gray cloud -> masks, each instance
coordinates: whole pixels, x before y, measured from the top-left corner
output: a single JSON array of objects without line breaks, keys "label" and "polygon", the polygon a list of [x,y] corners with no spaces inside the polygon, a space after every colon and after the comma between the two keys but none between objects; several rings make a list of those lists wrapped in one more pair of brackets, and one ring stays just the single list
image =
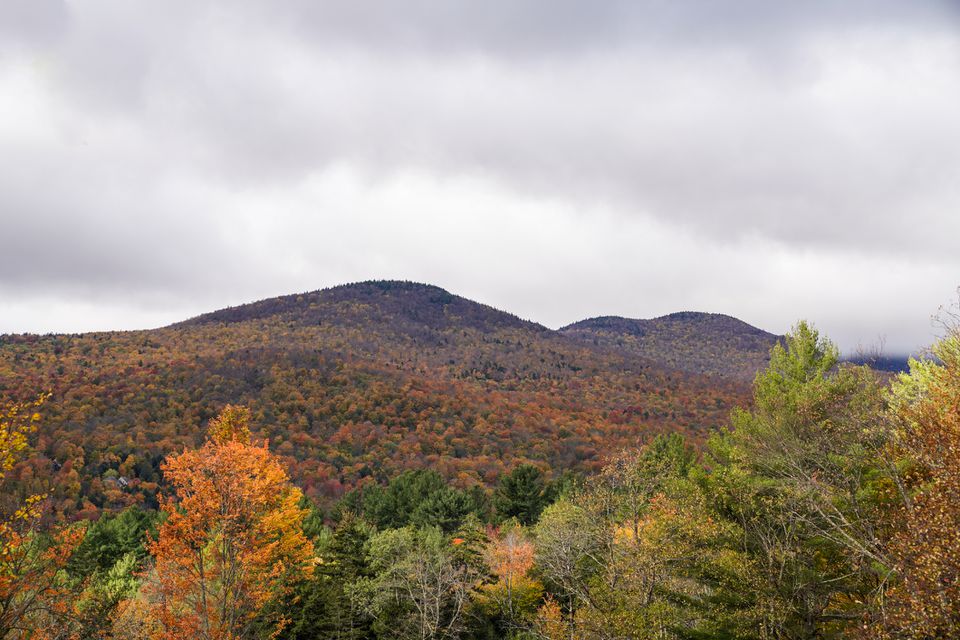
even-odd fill
[{"label": "gray cloud", "polygon": [[678,47],[759,44],[781,49],[784,42],[814,32],[840,32],[853,28],[928,26],[957,18],[957,7],[950,0],[906,4],[893,0],[854,0],[841,3],[819,0],[802,3],[773,3],[757,0],[663,2],[659,0],[616,0],[594,4],[579,0],[496,0],[480,3],[463,0],[415,0],[411,2],[385,4],[374,1],[340,2],[296,0],[271,4],[247,3],[262,19],[292,26],[312,41],[359,46],[363,48],[444,51],[474,51],[511,56],[535,53],[561,54],[595,48],[650,42],[669,48]]},{"label": "gray cloud", "polygon": [[67,9],[63,0],[9,0],[0,6],[0,37],[8,43],[47,45],[53,40],[63,35],[67,20]]},{"label": "gray cloud", "polygon": [[162,4],[109,0],[72,4],[16,0],[0,9],[0,221],[9,240],[0,255],[0,331],[85,329],[160,324],[226,304],[369,277],[407,277],[436,283],[555,326],[601,312],[648,316],[684,308],[724,311],[780,332],[800,315],[815,319],[848,349],[886,333],[888,347],[905,350],[930,341],[929,314],[950,297],[960,273],[953,240],[960,232],[960,56],[958,10],[950,2],[690,2],[252,2],[176,1]]}]

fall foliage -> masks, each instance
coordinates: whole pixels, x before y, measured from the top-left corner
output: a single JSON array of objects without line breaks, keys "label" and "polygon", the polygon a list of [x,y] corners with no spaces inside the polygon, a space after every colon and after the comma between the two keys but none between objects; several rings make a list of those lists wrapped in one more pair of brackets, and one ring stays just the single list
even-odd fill
[{"label": "fall foliage", "polygon": [[[295,374],[275,344],[250,356],[204,349],[202,336],[232,334],[238,346],[256,334],[269,346],[279,307],[296,339],[347,332],[345,326],[308,325],[310,307],[297,300],[272,302],[190,322],[167,333],[196,348],[201,362],[154,368],[121,396],[79,397],[61,388],[50,400],[11,400],[0,412],[0,484],[2,491],[0,578],[0,639],[259,639],[576,640],[730,638],[817,640],[828,638],[942,638],[959,634],[960,526],[960,334],[953,332],[934,347],[935,358],[912,362],[910,371],[893,380],[866,367],[840,362],[836,347],[805,322],[771,347],[768,364],[754,379],[753,396],[716,428],[653,431],[641,411],[610,409],[631,397],[658,395],[667,406],[679,406],[670,389],[693,393],[685,373],[671,386],[638,366],[593,358],[607,348],[600,344],[574,363],[555,342],[527,345],[529,324],[438,297],[437,306],[405,318],[414,340],[396,352],[395,373],[359,358],[330,362],[299,352]],[[455,310],[471,320],[473,347],[517,339],[512,354],[482,376],[456,376],[446,341],[465,330]],[[78,425],[112,425],[118,414],[111,400],[138,415],[122,443],[96,448],[106,432]],[[546,343],[567,366],[545,378],[531,364]],[[715,386],[691,403],[712,416],[724,410]],[[216,400],[256,386],[252,408]],[[189,376],[223,356],[219,378]],[[341,313],[365,317],[349,296],[333,305]],[[570,439],[593,443],[570,458],[561,452]],[[252,362],[273,367],[269,376],[246,379]],[[331,468],[325,490],[313,481],[324,464]],[[104,345],[99,357],[122,358],[116,345]],[[592,361],[589,383],[573,368]],[[424,319],[444,329],[410,328]],[[332,432],[324,420],[343,420]]]},{"label": "fall foliage", "polygon": [[0,406],[0,486],[3,503],[0,507],[0,638],[51,635],[58,627],[69,626],[72,592],[61,573],[83,533],[77,528],[61,527],[45,530],[41,519],[44,494],[23,495],[7,482],[7,475],[29,447],[28,437],[36,428],[42,417],[38,411],[46,399],[44,394],[32,401]]},{"label": "fall foliage", "polygon": [[896,448],[899,455],[908,457],[916,466],[910,470],[909,480],[912,485],[912,498],[901,508],[895,521],[890,549],[896,568],[902,579],[889,593],[885,613],[878,626],[878,634],[885,637],[910,638],[954,637],[960,634],[960,485],[960,333],[955,332],[937,344],[933,352],[939,361],[911,362],[911,375],[903,375],[894,385],[896,417],[900,430]]},{"label": "fall foliage", "polygon": [[[168,515],[150,549],[156,563],[146,591],[152,600],[151,614],[160,624],[160,638],[202,638],[206,640],[223,640],[254,637],[253,621],[269,600],[285,596],[292,581],[312,570],[313,547],[301,531],[305,512],[298,505],[302,493],[291,485],[281,463],[262,445],[250,443],[247,410],[228,406],[209,426],[210,439],[199,450],[189,450],[167,459],[162,469],[175,494],[161,504]],[[281,618],[273,623],[281,629],[285,621]]]},{"label": "fall foliage", "polygon": [[493,576],[492,580],[481,585],[476,599],[478,607],[495,620],[501,631],[506,635],[529,626],[530,622],[535,619],[537,608],[543,599],[544,587],[533,575],[535,549],[529,533],[517,522],[508,523],[491,532],[484,554],[485,565]]},{"label": "fall foliage", "polygon": [[35,336],[0,336],[0,396],[23,401],[23,390],[50,389],[44,428],[30,457],[21,462],[23,482],[35,493],[50,489],[50,508],[65,518],[93,519],[138,504],[157,507],[163,480],[160,464],[169,454],[204,443],[203,426],[228,403],[250,407],[254,436],[268,443],[304,493],[328,509],[353,488],[382,483],[408,469],[432,469],[457,488],[491,487],[518,464],[531,463],[543,470],[597,471],[608,453],[668,431],[680,431],[699,441],[724,422],[731,408],[749,399],[747,383],[683,372],[616,347],[556,332],[430,286],[378,281],[272,299],[203,316],[179,325],[144,331]]}]

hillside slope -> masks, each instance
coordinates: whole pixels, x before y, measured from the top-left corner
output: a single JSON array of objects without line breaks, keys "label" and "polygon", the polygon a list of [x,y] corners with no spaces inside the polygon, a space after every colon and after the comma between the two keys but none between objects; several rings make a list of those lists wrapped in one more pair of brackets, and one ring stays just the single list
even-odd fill
[{"label": "hillside slope", "polygon": [[698,439],[724,422],[733,405],[747,402],[748,386],[739,380],[690,373],[664,365],[604,339],[590,340],[555,331],[427,285],[399,282],[369,282],[267,300],[220,311],[157,330],[63,335],[0,336],[0,396],[26,398],[44,389],[53,391],[37,441],[38,456],[17,472],[27,488],[40,492],[53,482],[58,510],[84,517],[140,501],[154,502],[160,480],[159,465],[166,454],[200,441],[205,423],[228,402],[251,406],[260,437],[287,460],[296,482],[321,502],[335,499],[347,488],[414,467],[432,467],[461,485],[489,484],[520,460],[561,469],[595,470],[608,452],[639,442],[657,432],[680,430]]},{"label": "hillside slope", "polygon": [[771,347],[776,343],[779,337],[727,315],[695,312],[680,312],[652,319],[633,319],[611,316],[588,319],[563,327],[561,333],[593,344],[622,349],[659,364],[691,373],[748,381],[752,380],[756,372],[766,365]]}]

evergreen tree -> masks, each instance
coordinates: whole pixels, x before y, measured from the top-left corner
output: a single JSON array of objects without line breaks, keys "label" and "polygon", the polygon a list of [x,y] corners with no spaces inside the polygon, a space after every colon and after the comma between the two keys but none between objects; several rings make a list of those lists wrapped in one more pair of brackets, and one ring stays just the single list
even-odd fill
[{"label": "evergreen tree", "polygon": [[756,377],[753,409],[734,411],[731,431],[713,439],[710,448],[711,474],[704,485],[720,516],[742,526],[741,547],[749,551],[765,576],[764,587],[769,612],[761,624],[776,635],[795,638],[810,638],[845,634],[865,613],[872,597],[882,594],[882,585],[890,576],[890,562],[886,556],[877,530],[884,508],[881,488],[889,484],[889,474],[882,462],[890,435],[883,419],[883,392],[876,375],[865,367],[840,364],[838,349],[803,321],[771,351],[770,365]]},{"label": "evergreen tree", "polygon": [[544,508],[550,501],[550,493],[542,471],[534,465],[528,464],[522,464],[513,469],[510,473],[502,477],[494,495],[494,504],[498,517],[502,520],[510,518],[515,518],[525,525],[534,524]]},{"label": "evergreen tree", "polygon": [[461,491],[447,487],[445,487],[428,495],[417,507],[410,518],[410,523],[418,527],[425,527],[434,526],[438,527],[445,533],[451,533],[459,527],[467,515],[475,511],[476,506],[469,495]]},{"label": "evergreen tree", "polygon": [[268,619],[281,615],[290,622],[278,637],[287,640],[313,640],[319,638],[335,638],[339,640],[356,640],[372,637],[371,620],[356,604],[349,594],[354,584],[372,575],[366,559],[366,546],[374,531],[372,527],[348,512],[333,531],[326,530],[324,534],[315,539],[319,559],[312,576],[296,585],[294,597],[276,601]]},{"label": "evergreen tree", "polygon": [[148,555],[146,544],[148,537],[155,537],[158,523],[160,519],[158,512],[144,510],[138,506],[132,506],[117,514],[103,514],[100,519],[88,526],[83,538],[71,557],[67,568],[72,576],[78,579],[83,579],[96,573],[110,570],[125,556],[131,554],[139,567]]}]

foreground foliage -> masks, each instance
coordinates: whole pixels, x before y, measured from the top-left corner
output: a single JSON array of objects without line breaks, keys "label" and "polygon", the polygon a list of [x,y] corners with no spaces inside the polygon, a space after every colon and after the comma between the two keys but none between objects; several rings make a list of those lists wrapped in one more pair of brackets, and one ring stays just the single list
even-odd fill
[{"label": "foreground foliage", "polygon": [[912,498],[905,502],[895,518],[890,553],[896,570],[902,578],[890,592],[887,604],[887,615],[880,620],[879,628],[883,636],[909,638],[954,637],[960,635],[960,508],[960,359],[960,335],[955,334],[935,345],[934,354],[940,362],[911,362],[911,375],[902,375],[894,386],[898,432],[894,447],[899,456],[908,456],[912,464],[907,477],[912,489]]},{"label": "foreground foliage", "polygon": [[[281,457],[252,435],[250,411],[229,406],[210,422],[205,443],[166,458],[160,512],[132,507],[71,528],[43,522],[38,498],[27,512],[10,511],[3,517],[33,523],[30,535],[15,540],[28,551],[30,571],[2,558],[7,601],[40,603],[3,616],[0,638],[204,638],[527,640],[701,639],[946,638],[960,636],[960,507],[960,334],[951,334],[935,347],[936,360],[913,362],[910,371],[889,384],[870,369],[838,363],[836,347],[803,322],[770,354],[770,364],[755,380],[752,406],[732,413],[729,425],[698,447],[676,432],[610,455],[598,472],[576,480],[537,465],[521,464],[502,474],[491,491],[460,488],[432,469],[409,470],[350,492],[326,514],[292,485]],[[26,450],[25,436],[37,421],[20,406],[6,411],[9,433],[5,473]],[[13,505],[26,499],[5,494]]]},{"label": "foreground foliage", "polygon": [[[261,631],[252,624],[269,600],[286,597],[293,582],[312,570],[313,547],[301,530],[305,512],[298,506],[302,493],[291,485],[281,464],[265,447],[250,444],[247,410],[228,406],[209,426],[210,439],[199,449],[170,457],[163,467],[175,494],[161,506],[169,514],[149,548],[155,561],[152,575],[144,586],[150,613],[157,623],[156,638],[195,638],[210,640],[259,637]],[[286,622],[281,616],[271,625],[280,629]]]}]

